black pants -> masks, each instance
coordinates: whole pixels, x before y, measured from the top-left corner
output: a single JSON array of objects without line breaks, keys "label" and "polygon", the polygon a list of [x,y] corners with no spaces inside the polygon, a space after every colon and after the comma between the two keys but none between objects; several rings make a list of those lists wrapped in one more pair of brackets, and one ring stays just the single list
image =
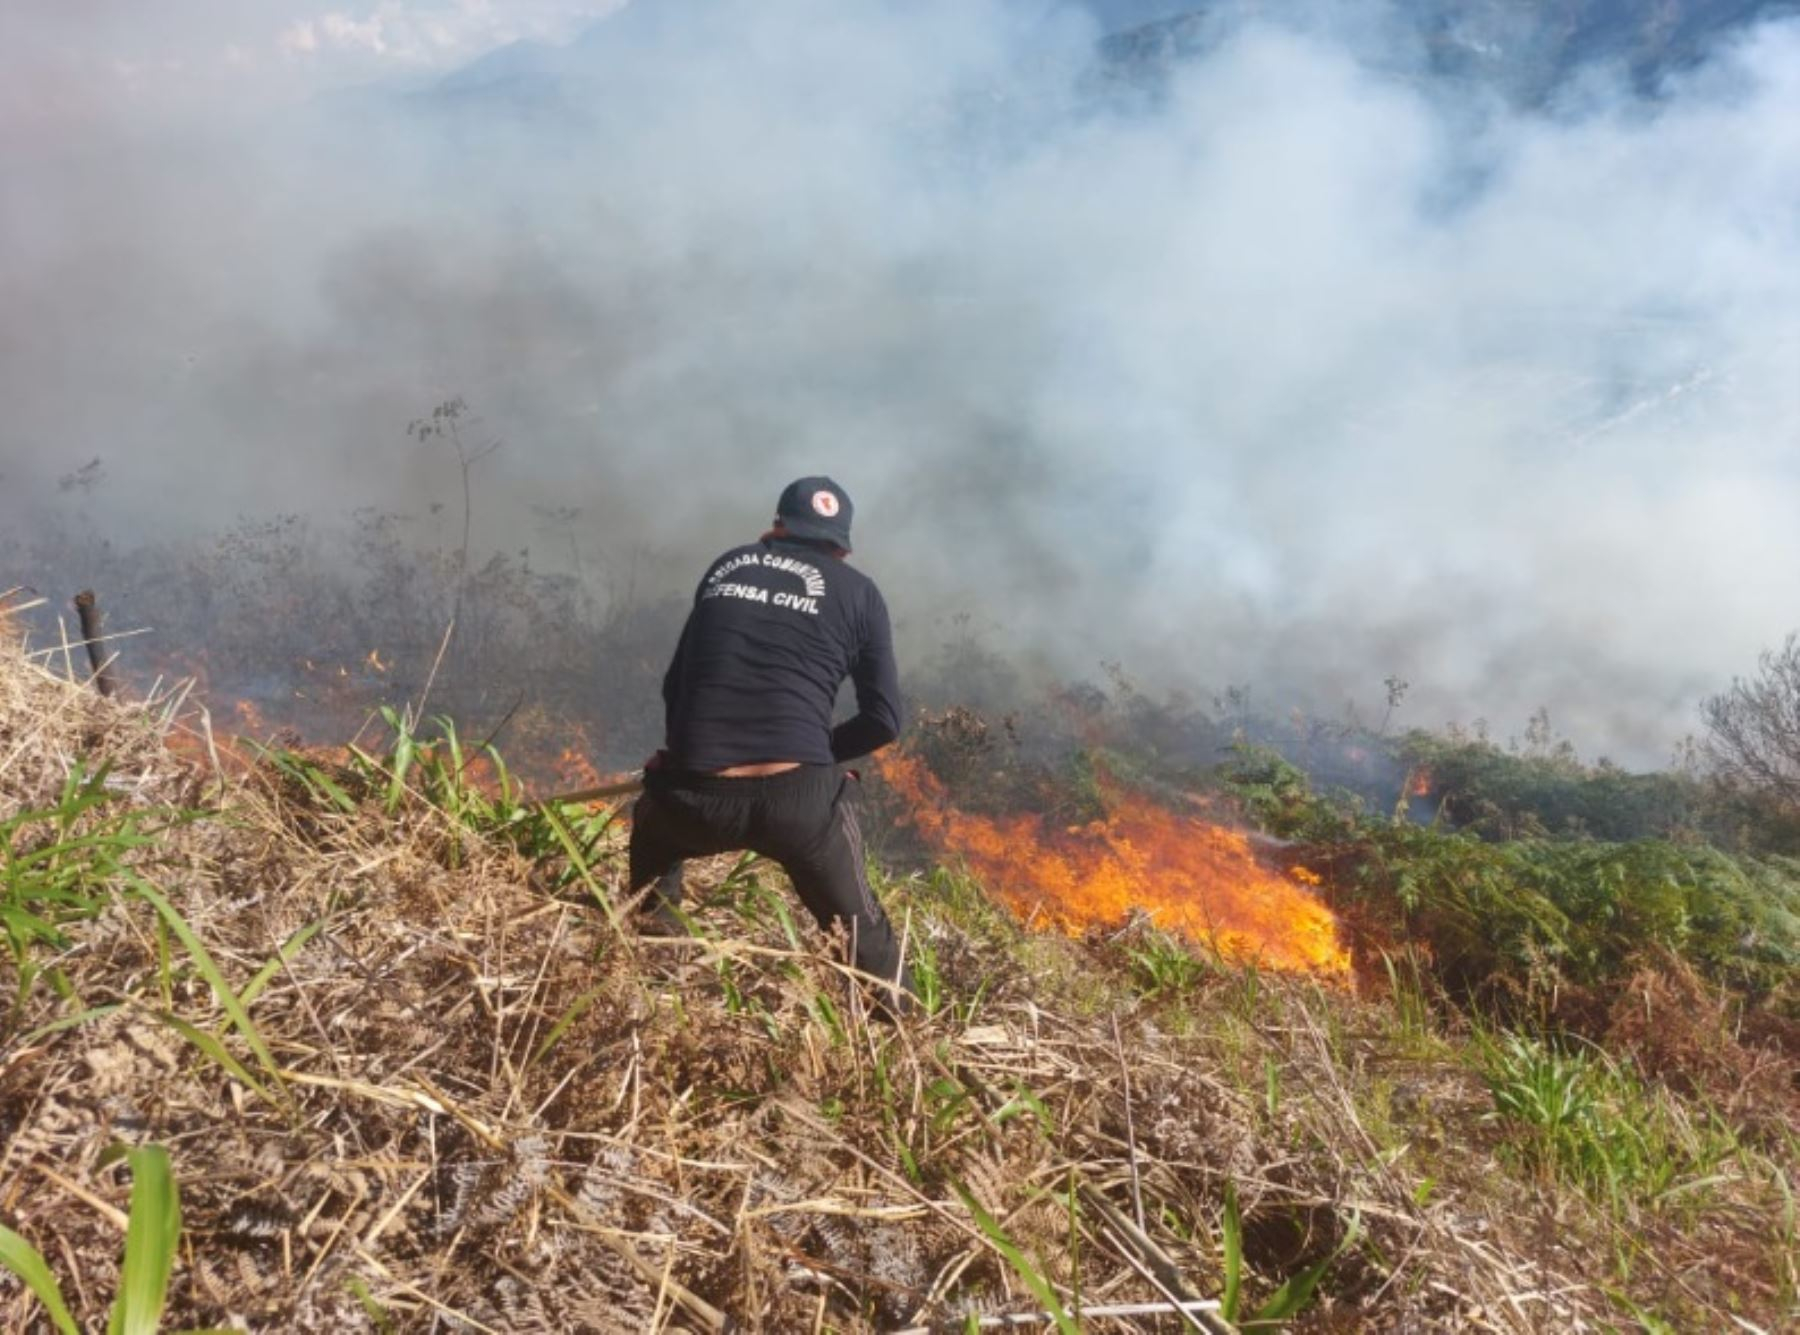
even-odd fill
[{"label": "black pants", "polygon": [[854,781],[831,765],[807,765],[762,778],[733,778],[652,770],[646,775],[646,790],[634,805],[629,855],[632,892],[658,881],[657,891],[646,898],[644,910],[653,912],[682,898],[681,864],[684,859],[746,849],[777,862],[787,872],[805,906],[824,929],[846,923],[854,945],[854,967],[876,978],[899,981],[910,993],[911,977],[901,975],[900,945],[868,882],[862,837],[854,808]]}]

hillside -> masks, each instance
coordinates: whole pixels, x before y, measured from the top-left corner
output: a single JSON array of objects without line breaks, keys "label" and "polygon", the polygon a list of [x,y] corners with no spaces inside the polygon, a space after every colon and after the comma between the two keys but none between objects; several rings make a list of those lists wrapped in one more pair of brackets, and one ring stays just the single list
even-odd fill
[{"label": "hillside", "polygon": [[[1683,1081],[1616,1052],[1557,1041],[1452,998],[1425,952],[1359,935],[1354,980],[1225,964],[1136,918],[1074,934],[1028,931],[956,867],[879,879],[923,986],[927,1014],[879,1023],[772,871],[751,861],[709,867],[689,938],[640,938],[626,917],[613,812],[524,808],[501,769],[401,732],[381,756],[273,750],[246,766],[172,703],[119,704],[69,679],[63,653],[30,655],[10,641],[0,653],[0,888],[9,937],[0,977],[11,1003],[0,1039],[0,1218],[35,1253],[75,1325],[96,1329],[123,1285],[154,1309],[158,1231],[169,1246],[166,1326],[267,1330],[941,1330],[1054,1328],[1180,1330],[1176,1296],[1203,1330],[1271,1316],[1328,1329],[1769,1329],[1795,1317],[1793,1054],[1733,1045],[1749,1064]],[[1664,1040],[1721,1046],[1740,1010],[1681,958],[1644,956],[1612,990]],[[57,1329],[18,1274],[32,1254],[14,1243],[0,1272],[0,1326]],[[1302,838],[1293,783],[1239,775],[1249,809]],[[153,1227],[158,1153],[174,1184]]]}]

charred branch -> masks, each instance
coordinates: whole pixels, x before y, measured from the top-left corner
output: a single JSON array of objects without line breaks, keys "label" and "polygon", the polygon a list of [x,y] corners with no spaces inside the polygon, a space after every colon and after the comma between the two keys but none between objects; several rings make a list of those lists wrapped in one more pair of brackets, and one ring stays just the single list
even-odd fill
[{"label": "charred branch", "polygon": [[81,632],[93,672],[92,681],[102,697],[113,697],[117,690],[117,682],[112,670],[112,660],[103,643],[103,618],[93,590],[85,590],[76,595],[74,602],[80,624]]}]

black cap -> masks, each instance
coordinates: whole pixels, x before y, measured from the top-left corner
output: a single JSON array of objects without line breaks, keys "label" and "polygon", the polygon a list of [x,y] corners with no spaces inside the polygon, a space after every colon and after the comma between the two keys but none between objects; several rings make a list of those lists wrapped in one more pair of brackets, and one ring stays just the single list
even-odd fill
[{"label": "black cap", "polygon": [[782,492],[777,504],[776,521],[792,536],[831,543],[847,552],[851,550],[850,535],[853,505],[846,492],[829,477],[811,476],[796,480]]}]

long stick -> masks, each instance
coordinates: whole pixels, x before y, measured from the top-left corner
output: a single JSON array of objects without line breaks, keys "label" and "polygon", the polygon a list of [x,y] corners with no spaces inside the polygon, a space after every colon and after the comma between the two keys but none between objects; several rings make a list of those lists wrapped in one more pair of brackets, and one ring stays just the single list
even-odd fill
[{"label": "long stick", "polygon": [[557,805],[588,803],[638,793],[644,788],[643,774],[639,772],[623,780],[566,793],[549,796],[531,803],[532,808],[542,808]]}]

